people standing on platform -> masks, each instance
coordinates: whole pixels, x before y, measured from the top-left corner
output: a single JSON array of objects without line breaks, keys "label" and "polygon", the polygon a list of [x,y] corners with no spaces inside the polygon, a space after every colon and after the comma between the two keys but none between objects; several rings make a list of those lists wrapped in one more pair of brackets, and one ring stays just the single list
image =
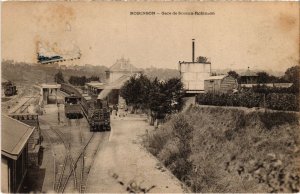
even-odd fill
[{"label": "people standing on platform", "polygon": [[115,110],[115,116],[117,116],[118,110],[118,105],[115,104],[113,107],[113,110]]},{"label": "people standing on platform", "polygon": [[60,112],[58,110],[58,124],[60,124]]}]

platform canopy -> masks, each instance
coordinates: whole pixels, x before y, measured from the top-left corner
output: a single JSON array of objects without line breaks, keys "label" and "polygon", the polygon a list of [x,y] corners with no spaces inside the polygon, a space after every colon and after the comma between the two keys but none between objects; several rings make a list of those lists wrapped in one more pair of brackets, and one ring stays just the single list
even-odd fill
[{"label": "platform canopy", "polygon": [[54,84],[56,83],[52,84],[48,84],[44,83],[45,84],[41,84],[42,89],[43,88],[56,89],[60,89],[61,88],[61,84]]},{"label": "platform canopy", "polygon": [[30,137],[34,130],[34,127],[25,124],[17,120],[7,116],[3,115],[1,117],[1,147],[1,154],[12,159],[17,160],[24,147],[28,141],[29,137]]},{"label": "platform canopy", "polygon": [[91,81],[93,82],[86,83],[87,86],[95,88],[99,87],[101,87],[99,88],[104,87],[102,86],[106,84],[101,82],[95,81]]},{"label": "platform canopy", "polygon": [[131,74],[133,75],[124,75],[119,78],[113,82],[111,83],[93,83],[91,82],[86,84],[86,85],[96,89],[102,89],[100,90],[109,89],[121,89],[121,88],[127,80],[129,80],[131,76],[135,76],[135,74]]}]

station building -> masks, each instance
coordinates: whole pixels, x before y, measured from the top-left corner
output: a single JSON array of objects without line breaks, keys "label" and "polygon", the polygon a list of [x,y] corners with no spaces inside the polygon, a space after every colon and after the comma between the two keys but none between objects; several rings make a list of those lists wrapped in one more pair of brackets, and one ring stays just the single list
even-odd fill
[{"label": "station building", "polygon": [[106,79],[108,82],[109,83],[115,82],[116,81],[125,75],[129,75],[130,76],[136,74],[141,74],[143,71],[137,68],[130,63],[129,59],[126,59],[123,58],[119,59],[110,67],[108,71],[106,71]]},{"label": "station building", "polygon": [[27,173],[28,167],[28,141],[34,130],[34,127],[25,124],[19,121],[14,119],[7,116],[2,115],[1,117],[2,121],[1,126],[1,133],[2,131],[1,140],[1,191],[4,193],[15,193],[19,192],[21,188]]},{"label": "station building", "polygon": [[120,96],[120,90],[126,81],[130,79],[132,75],[133,76],[137,76],[140,75],[143,71],[139,69],[132,65],[128,59],[121,58],[116,61],[109,69],[106,73],[106,83],[96,82],[91,82],[86,84],[86,86],[88,93],[92,96],[97,96],[97,97],[102,99],[107,98],[110,105],[119,104],[124,104],[125,100]]}]

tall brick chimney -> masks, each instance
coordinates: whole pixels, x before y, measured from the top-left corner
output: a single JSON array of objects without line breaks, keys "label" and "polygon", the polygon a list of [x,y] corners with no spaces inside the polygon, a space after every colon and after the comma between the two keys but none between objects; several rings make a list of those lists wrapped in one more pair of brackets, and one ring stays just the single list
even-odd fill
[{"label": "tall brick chimney", "polygon": [[195,41],[194,43],[195,39],[192,39],[192,61],[194,64],[195,60]]}]

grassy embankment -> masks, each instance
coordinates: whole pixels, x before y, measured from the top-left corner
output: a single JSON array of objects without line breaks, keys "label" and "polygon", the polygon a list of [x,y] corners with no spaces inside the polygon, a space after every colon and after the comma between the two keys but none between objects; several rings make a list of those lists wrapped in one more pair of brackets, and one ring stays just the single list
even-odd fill
[{"label": "grassy embankment", "polygon": [[185,182],[194,192],[299,192],[300,178],[300,138],[299,119],[297,113],[246,111],[242,109],[227,109],[224,107],[192,107],[185,113],[174,115],[159,129],[153,131],[145,137],[144,142],[147,149],[154,155],[181,180]]}]

